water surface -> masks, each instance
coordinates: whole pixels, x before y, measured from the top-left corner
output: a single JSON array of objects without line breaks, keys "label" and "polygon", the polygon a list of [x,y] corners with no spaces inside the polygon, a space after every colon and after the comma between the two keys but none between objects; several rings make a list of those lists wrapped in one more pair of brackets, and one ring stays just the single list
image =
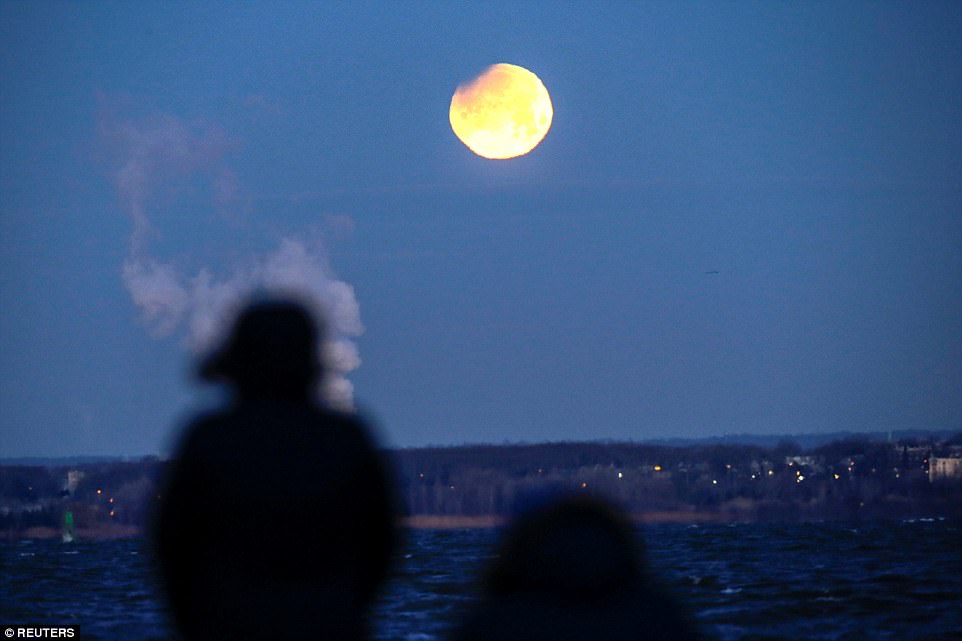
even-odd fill
[{"label": "water surface", "polygon": [[[643,534],[653,575],[682,602],[710,637],[721,641],[779,639],[831,641],[868,640],[962,640],[962,529],[957,522],[923,519],[897,522],[870,523],[748,524],[699,526],[661,525],[648,527]],[[0,623],[79,624],[84,638],[124,641],[173,638],[155,586],[148,555],[141,540],[60,542],[56,541],[17,541],[0,543]],[[412,641],[442,639],[475,595],[475,580],[493,554],[498,534],[495,530],[411,530],[375,613],[378,639]]]}]

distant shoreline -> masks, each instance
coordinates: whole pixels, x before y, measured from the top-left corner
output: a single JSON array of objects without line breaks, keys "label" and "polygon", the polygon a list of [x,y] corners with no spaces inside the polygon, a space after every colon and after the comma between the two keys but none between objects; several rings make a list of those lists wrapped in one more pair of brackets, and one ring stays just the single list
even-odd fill
[{"label": "distant shoreline", "polygon": [[[502,527],[512,521],[509,517],[498,515],[459,516],[455,515],[433,515],[421,514],[401,518],[402,527],[409,529],[486,529]],[[679,511],[656,511],[628,514],[629,519],[638,525],[659,524],[694,524],[740,522],[747,519],[736,518],[729,514],[720,512],[677,510]]]},{"label": "distant shoreline", "polygon": [[[865,440],[837,441],[808,451],[790,442],[771,449],[749,446],[715,445],[683,448],[622,443],[549,443],[538,445],[486,446],[393,451],[391,463],[402,527],[410,529],[475,529],[503,527],[518,510],[547,498],[569,494],[595,496],[610,502],[639,524],[803,523],[821,521],[879,521],[926,517],[962,519],[962,432],[945,441],[872,442]],[[74,467],[0,467],[0,540],[61,538],[64,526],[72,524],[75,539],[99,540],[145,536],[164,491],[164,479],[173,460],[146,459],[137,461],[91,463]],[[250,510],[258,509],[257,499],[239,485],[234,501]],[[296,510],[317,509],[308,498],[298,501]]]},{"label": "distant shoreline", "polygon": [[[629,519],[637,525],[660,525],[665,524],[696,525],[787,522],[800,523],[830,520],[859,522],[874,521],[901,520],[908,518],[925,518],[954,519],[945,515],[913,516],[906,515],[869,518],[829,519],[812,517],[796,519],[760,518],[744,514],[704,511],[656,511],[628,514]],[[498,515],[455,516],[421,514],[402,517],[399,523],[402,528],[416,530],[493,529],[503,527],[510,522],[510,518]],[[145,528],[128,525],[112,525],[110,526],[78,529],[74,533],[74,541],[100,541],[139,538],[145,536]],[[62,537],[62,530],[50,527],[33,527],[18,531],[0,531],[0,541],[39,540],[58,539]]]},{"label": "distant shoreline", "polygon": [[[113,525],[109,526],[78,529],[74,531],[74,541],[93,540],[110,540],[139,537],[143,535],[143,528],[130,525]],[[59,539],[63,536],[63,531],[58,528],[39,526],[27,528],[21,531],[8,531],[0,532],[0,540],[17,540],[36,539],[40,540]]]}]

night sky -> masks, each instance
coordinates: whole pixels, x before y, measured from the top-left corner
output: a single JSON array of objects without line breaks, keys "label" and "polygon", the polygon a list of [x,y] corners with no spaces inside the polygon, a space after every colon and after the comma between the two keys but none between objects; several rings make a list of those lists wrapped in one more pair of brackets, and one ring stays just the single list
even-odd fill
[{"label": "night sky", "polygon": [[[726,434],[962,428],[962,3],[436,3],[0,3],[0,456],[99,454],[139,455],[165,452],[187,414],[220,398],[192,378],[197,357],[216,342],[225,306],[253,287],[300,286],[328,306],[339,390],[376,422],[386,443],[397,446],[481,442],[688,437]],[[538,148],[517,160],[491,161],[473,155],[450,130],[448,108],[455,87],[498,61],[524,66],[540,76],[554,101],[554,125]]]}]

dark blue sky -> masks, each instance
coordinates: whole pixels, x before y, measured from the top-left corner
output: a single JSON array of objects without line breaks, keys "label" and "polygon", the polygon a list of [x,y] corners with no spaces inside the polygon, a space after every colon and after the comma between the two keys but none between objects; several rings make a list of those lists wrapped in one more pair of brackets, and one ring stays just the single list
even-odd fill
[{"label": "dark blue sky", "polygon": [[[958,3],[476,3],[200,3],[2,3],[0,14],[0,455],[139,454],[163,451],[186,412],[216,399],[190,380],[194,360],[214,339],[220,307],[251,285],[301,284],[333,307],[341,381],[393,445],[652,437],[962,427],[962,6]],[[450,132],[447,109],[455,86],[497,61],[521,65],[537,73],[553,96],[553,129],[530,155],[505,162],[476,157]]]}]

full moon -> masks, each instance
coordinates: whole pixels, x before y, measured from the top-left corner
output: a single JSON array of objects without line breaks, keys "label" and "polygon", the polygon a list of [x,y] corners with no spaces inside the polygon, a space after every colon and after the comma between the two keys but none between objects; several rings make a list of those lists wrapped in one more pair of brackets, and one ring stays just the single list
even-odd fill
[{"label": "full moon", "polygon": [[477,155],[490,159],[508,159],[526,154],[536,147],[546,135],[552,123],[553,109],[549,95],[543,83],[534,73],[522,67],[500,62],[489,67],[473,80],[458,87],[452,99],[449,114],[450,122],[455,135]]}]

